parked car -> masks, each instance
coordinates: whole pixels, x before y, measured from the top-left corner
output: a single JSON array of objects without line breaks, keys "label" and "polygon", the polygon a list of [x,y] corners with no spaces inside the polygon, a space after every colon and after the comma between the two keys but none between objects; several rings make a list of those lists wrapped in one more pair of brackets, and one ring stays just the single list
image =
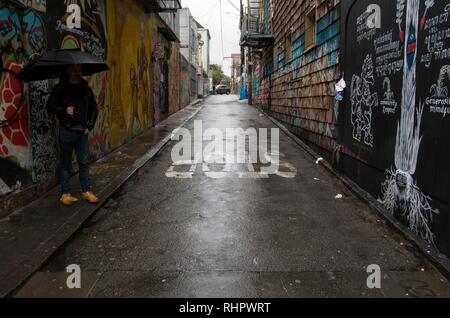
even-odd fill
[{"label": "parked car", "polygon": [[231,90],[230,86],[226,85],[218,85],[216,88],[216,94],[221,94],[219,95],[227,94],[231,94]]}]

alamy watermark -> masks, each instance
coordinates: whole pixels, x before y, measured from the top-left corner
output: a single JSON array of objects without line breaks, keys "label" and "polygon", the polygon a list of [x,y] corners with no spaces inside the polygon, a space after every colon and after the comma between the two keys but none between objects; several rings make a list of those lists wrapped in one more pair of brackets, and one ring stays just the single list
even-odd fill
[{"label": "alamy watermark", "polygon": [[66,20],[66,24],[69,29],[80,29],[81,27],[81,9],[79,5],[77,4],[68,4],[66,12],[68,15]]},{"label": "alamy watermark", "polygon": [[68,289],[81,289],[81,268],[79,265],[73,264],[66,267],[66,272],[69,273],[69,274],[66,281],[66,285]]},{"label": "alamy watermark", "polygon": [[[271,128],[270,149],[270,156],[268,156],[269,151],[268,146],[268,128],[262,128],[258,129],[253,128],[249,128],[245,130],[241,128],[227,128],[224,133],[221,129],[215,128],[209,128],[203,131],[203,124],[201,120],[194,121],[194,137],[188,129],[184,128],[177,129],[172,136],[172,140],[180,141],[173,148],[171,153],[172,161],[175,162],[191,160],[193,157],[195,162],[238,164],[253,163],[269,164],[269,167],[261,167],[264,172],[272,173],[278,170],[279,166],[279,128]],[[209,142],[205,147],[204,142]]]},{"label": "alamy watermark", "polygon": [[366,271],[369,275],[366,282],[369,289],[380,289],[381,287],[381,267],[376,264],[372,264],[367,267]]}]

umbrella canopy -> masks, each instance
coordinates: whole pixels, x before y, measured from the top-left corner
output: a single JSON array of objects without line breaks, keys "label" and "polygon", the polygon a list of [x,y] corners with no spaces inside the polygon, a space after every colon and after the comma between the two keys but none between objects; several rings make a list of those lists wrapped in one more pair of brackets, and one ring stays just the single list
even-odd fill
[{"label": "umbrella canopy", "polygon": [[82,66],[83,71],[82,76],[89,76],[100,72],[109,70],[108,65],[102,60],[88,53],[77,50],[59,50],[53,51],[46,52],[39,57],[28,63],[16,76],[15,78],[28,82],[57,78],[64,76],[68,66],[75,64],[83,65]]}]

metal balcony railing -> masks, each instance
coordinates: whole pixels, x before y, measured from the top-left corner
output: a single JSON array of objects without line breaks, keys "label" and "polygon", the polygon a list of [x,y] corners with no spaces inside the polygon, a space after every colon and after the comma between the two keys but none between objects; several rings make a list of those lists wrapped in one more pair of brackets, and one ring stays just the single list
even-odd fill
[{"label": "metal balcony railing", "polygon": [[261,8],[261,3],[269,4],[269,1],[263,0],[251,0],[248,2],[249,6],[243,12],[240,25],[241,29],[241,38],[240,45],[243,46],[257,48],[263,48],[271,45],[274,40],[274,36],[271,31],[271,16],[267,13],[271,6],[265,5]]}]

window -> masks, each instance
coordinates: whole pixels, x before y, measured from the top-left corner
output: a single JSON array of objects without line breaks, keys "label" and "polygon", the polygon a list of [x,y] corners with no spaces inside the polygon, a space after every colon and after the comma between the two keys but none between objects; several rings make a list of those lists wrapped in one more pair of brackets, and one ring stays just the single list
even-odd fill
[{"label": "window", "polygon": [[306,14],[305,19],[305,49],[308,50],[310,49],[316,45],[316,12],[315,8],[314,8]]},{"label": "window", "polygon": [[292,44],[292,39],[291,34],[289,34],[286,36],[285,43],[285,54],[286,62],[287,62],[291,61],[293,57]]}]

